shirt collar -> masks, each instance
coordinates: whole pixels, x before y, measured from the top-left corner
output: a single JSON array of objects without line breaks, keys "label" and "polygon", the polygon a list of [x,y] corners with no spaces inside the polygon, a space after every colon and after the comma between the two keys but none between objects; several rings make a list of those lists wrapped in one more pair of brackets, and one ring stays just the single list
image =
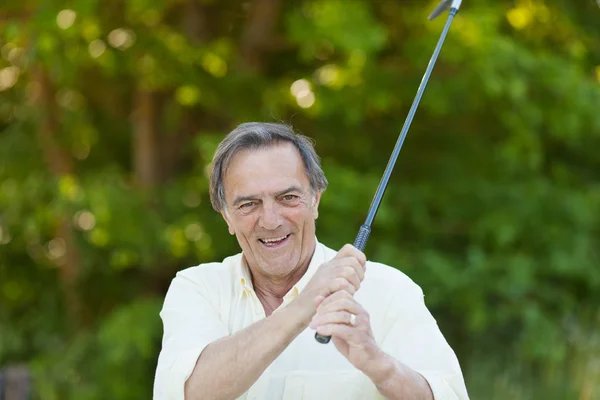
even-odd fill
[{"label": "shirt collar", "polygon": [[[325,260],[325,253],[322,243],[321,245],[315,236],[315,249],[307,270],[300,280],[287,292],[283,299],[294,298],[305,288],[307,284],[314,275],[320,266]],[[242,289],[242,294],[247,295],[251,294],[253,292],[253,288],[251,276],[242,253],[240,260],[240,270],[239,283]]]}]

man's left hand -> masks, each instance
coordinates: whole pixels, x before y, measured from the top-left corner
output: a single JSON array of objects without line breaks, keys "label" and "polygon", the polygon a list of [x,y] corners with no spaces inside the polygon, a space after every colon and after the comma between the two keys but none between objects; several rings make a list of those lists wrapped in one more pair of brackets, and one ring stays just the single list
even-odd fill
[{"label": "man's left hand", "polygon": [[368,312],[346,291],[338,291],[325,298],[317,307],[317,311],[309,326],[321,335],[332,336],[332,341],[340,353],[349,360],[351,364],[368,375],[371,369],[384,354],[375,341],[372,331]]}]

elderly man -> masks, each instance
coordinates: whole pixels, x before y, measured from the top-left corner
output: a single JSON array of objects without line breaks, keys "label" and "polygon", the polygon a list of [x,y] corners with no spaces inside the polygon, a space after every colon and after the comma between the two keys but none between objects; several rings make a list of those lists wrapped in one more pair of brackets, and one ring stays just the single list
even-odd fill
[{"label": "elderly man", "polygon": [[[247,123],[239,126],[222,141],[214,156],[210,181],[210,194],[213,207],[222,214],[230,233],[236,237],[242,251],[217,263],[209,263],[180,271],[171,283],[160,315],[164,324],[164,336],[155,379],[154,400],[230,399],[291,400],[445,399],[468,399],[459,363],[424,303],[422,290],[405,275],[392,267],[366,260],[365,255],[349,244],[337,252],[318,242],[315,231],[319,202],[328,184],[310,141],[285,125],[266,123]],[[314,339],[315,332],[332,338],[332,344],[322,345]]]}]

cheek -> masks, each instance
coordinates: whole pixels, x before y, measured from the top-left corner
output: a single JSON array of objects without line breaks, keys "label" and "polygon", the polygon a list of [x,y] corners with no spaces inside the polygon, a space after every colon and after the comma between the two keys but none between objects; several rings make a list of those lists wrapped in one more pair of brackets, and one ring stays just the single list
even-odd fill
[{"label": "cheek", "polygon": [[245,235],[252,232],[255,226],[256,218],[252,216],[238,216],[232,223],[232,227],[237,234]]},{"label": "cheek", "polygon": [[289,210],[285,215],[286,219],[290,220],[294,225],[302,226],[303,225],[308,225],[312,223],[314,219],[313,211],[312,207],[300,207]]}]

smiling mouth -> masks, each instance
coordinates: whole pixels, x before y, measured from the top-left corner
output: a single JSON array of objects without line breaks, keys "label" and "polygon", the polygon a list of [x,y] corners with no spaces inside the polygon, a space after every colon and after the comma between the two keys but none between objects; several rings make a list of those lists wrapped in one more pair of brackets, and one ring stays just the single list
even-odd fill
[{"label": "smiling mouth", "polygon": [[285,243],[291,234],[272,238],[259,239],[260,242],[266,247],[270,248],[274,248],[279,247]]}]

